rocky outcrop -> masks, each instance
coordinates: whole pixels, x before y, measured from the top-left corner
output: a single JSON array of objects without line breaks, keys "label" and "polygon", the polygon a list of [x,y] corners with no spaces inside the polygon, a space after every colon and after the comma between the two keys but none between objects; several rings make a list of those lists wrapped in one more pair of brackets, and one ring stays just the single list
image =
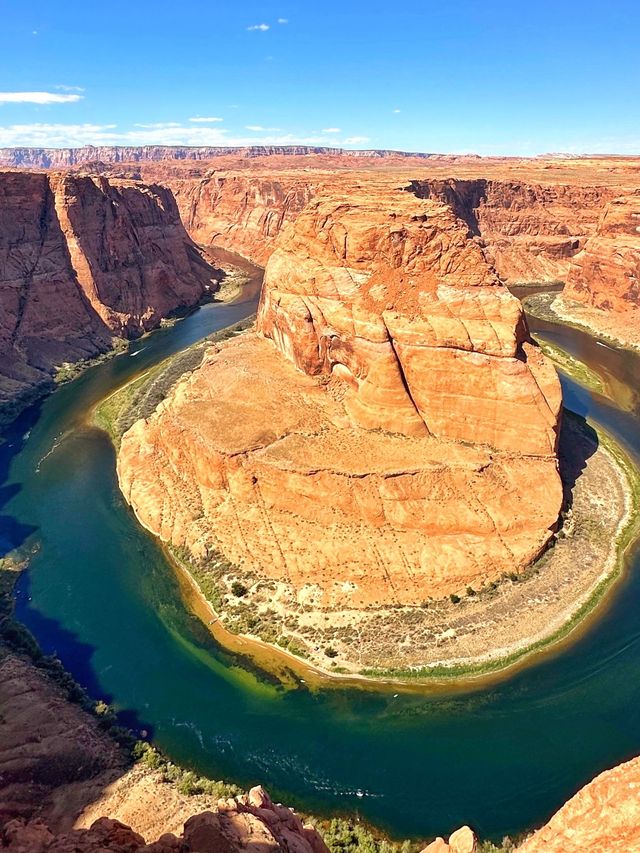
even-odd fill
[{"label": "rocky outcrop", "polygon": [[127,761],[124,753],[110,736],[101,729],[96,718],[68,700],[66,691],[56,684],[42,671],[25,659],[0,647],[0,736],[0,824],[17,817],[28,821],[36,816],[42,817],[57,830],[70,828],[78,813],[108,785],[124,773]]},{"label": "rocky outcrop", "polygon": [[147,844],[142,836],[119,821],[104,817],[97,819],[90,827],[57,834],[52,833],[46,823],[38,819],[30,821],[15,819],[5,824],[0,835],[1,849],[11,853],[98,853],[105,850],[119,853],[232,853],[329,853],[316,828],[304,824],[292,810],[273,803],[263,788],[255,787],[247,795],[234,799],[219,801],[216,810],[193,815],[185,822],[183,832],[178,836],[168,833],[162,834],[157,840]]},{"label": "rocky outcrop", "polygon": [[443,837],[437,838],[423,849],[420,853],[476,853],[478,848],[476,836],[469,826],[465,826],[455,831],[449,838],[447,843]]},{"label": "rocky outcrop", "polygon": [[546,456],[555,453],[560,395],[556,373],[529,342],[520,305],[500,284],[475,241],[469,239],[462,223],[447,204],[419,202],[396,192],[379,192],[316,200],[301,214],[268,262],[257,326],[303,373],[332,376],[345,384],[344,406],[354,426],[417,436],[430,435],[440,439],[465,440],[519,453]]},{"label": "rocky outcrop", "polygon": [[518,848],[518,853],[606,853],[632,853],[640,850],[640,758],[636,758],[604,772],[583,788],[558,811],[545,826],[536,832]]},{"label": "rocky outcrop", "polygon": [[481,237],[487,257],[503,280],[510,283],[565,281],[572,260],[588,237],[594,232],[602,209],[616,191],[603,187],[578,186],[567,184],[545,184],[511,180],[482,179],[473,180],[452,179],[412,181],[407,189],[422,197],[443,199],[451,205],[457,215],[467,223],[471,233]]},{"label": "rocky outcrop", "polygon": [[310,608],[361,608],[390,602],[417,605],[430,595],[443,596],[526,566],[541,550],[553,531],[562,499],[555,454],[561,391],[555,373],[528,339],[519,304],[500,284],[462,223],[444,203],[420,200],[405,192],[369,192],[354,196],[313,200],[279,241],[267,267],[257,335],[249,334],[211,351],[199,370],[179,384],[151,418],[137,423],[123,438],[117,467],[123,492],[143,524],[166,541],[189,548],[198,556],[220,551],[243,573],[281,583]]},{"label": "rocky outcrop", "polygon": [[196,303],[211,285],[215,270],[204,260],[182,226],[175,202],[168,189],[131,182],[65,175],[0,172],[0,407],[15,409],[18,400],[30,398],[32,391],[49,387],[55,366],[91,357],[110,349],[113,336],[132,337],[154,327],[173,310]]}]

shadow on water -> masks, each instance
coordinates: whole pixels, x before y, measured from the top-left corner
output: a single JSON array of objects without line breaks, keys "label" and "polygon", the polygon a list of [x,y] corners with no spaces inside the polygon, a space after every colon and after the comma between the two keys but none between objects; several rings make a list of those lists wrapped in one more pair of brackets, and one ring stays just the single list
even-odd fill
[{"label": "shadow on water", "polygon": [[[54,656],[64,662],[73,661],[72,674],[93,699],[99,699],[111,705],[116,697],[105,689],[93,662],[98,647],[86,642],[59,621],[47,616],[32,605],[30,573],[25,572],[21,578],[17,595],[21,619],[29,625],[29,629],[38,640],[39,647],[44,654]],[[142,720],[136,710],[124,709],[117,713],[119,722],[137,732],[144,730],[152,737],[154,729],[150,722]]]},{"label": "shadow on water", "polygon": [[599,445],[599,441],[597,433],[584,417],[573,412],[564,410],[560,432],[558,450],[561,477],[563,485],[565,507],[571,507],[573,499],[573,490],[579,478],[586,468],[589,458],[595,454]]},{"label": "shadow on water", "polygon": [[10,483],[10,472],[13,461],[22,451],[28,439],[31,430],[38,421],[43,401],[39,401],[26,410],[3,431],[4,440],[0,445],[0,558],[4,557],[12,551],[24,545],[27,540],[37,529],[34,525],[24,524],[13,516],[1,513],[22,489],[21,483]]}]

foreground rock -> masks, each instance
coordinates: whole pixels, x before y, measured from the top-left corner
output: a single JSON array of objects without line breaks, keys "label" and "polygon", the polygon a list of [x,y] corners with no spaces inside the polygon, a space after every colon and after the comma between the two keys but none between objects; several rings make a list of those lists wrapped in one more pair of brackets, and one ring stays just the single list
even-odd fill
[{"label": "foreground rock", "polygon": [[134,337],[152,328],[175,309],[195,304],[211,286],[216,271],[204,260],[182,226],[173,197],[168,189],[136,183],[67,175],[0,172],[0,413],[14,414],[20,400],[27,402],[35,393],[49,387],[55,366],[92,357],[111,348],[113,337]]},{"label": "foreground rock", "polygon": [[88,827],[54,835],[41,820],[26,821],[18,819],[7,822],[2,830],[0,849],[16,853],[44,853],[48,851],[59,853],[98,853],[102,851],[165,853],[235,853],[239,851],[246,853],[328,853],[322,838],[312,826],[305,826],[297,815],[286,807],[274,804],[262,788],[258,787],[251,790],[248,795],[227,801],[219,801],[216,810],[193,815],[186,820],[183,831],[179,836],[164,832],[155,842],[147,844],[141,835],[119,821],[104,817],[99,818]]},{"label": "foreground rock", "polygon": [[68,700],[65,691],[27,660],[0,647],[0,706],[2,710],[0,729],[0,824],[17,817],[29,820],[35,816],[43,817],[56,831],[68,829],[85,806],[96,798],[104,788],[122,775],[127,763],[124,753],[110,736],[101,730],[96,719]]},{"label": "foreground rock", "polygon": [[632,853],[640,850],[640,757],[604,772],[583,788],[558,811],[544,827],[536,832],[518,848],[518,853],[606,853]]},{"label": "foreground rock", "polygon": [[418,605],[428,598],[454,594],[528,565],[544,547],[555,526],[563,496],[555,458],[561,392],[555,372],[529,340],[519,304],[498,281],[464,226],[447,205],[399,191],[312,201],[280,241],[268,264],[258,322],[259,334],[248,334],[210,352],[200,369],[179,384],[151,418],[137,423],[123,438],[117,467],[123,492],[143,524],[166,541],[188,548],[197,558],[221,552],[245,581],[269,580],[312,610],[371,607],[387,603]]}]

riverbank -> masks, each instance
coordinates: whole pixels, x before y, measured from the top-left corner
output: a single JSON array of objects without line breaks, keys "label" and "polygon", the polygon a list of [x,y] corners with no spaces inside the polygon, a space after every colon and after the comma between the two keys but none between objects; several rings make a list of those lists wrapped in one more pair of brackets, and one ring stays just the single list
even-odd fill
[{"label": "riverbank", "polygon": [[[412,686],[500,676],[587,626],[589,618],[623,569],[623,553],[636,528],[640,488],[631,460],[609,436],[597,434],[581,420],[567,414],[561,438],[560,455],[568,511],[551,548],[524,573],[504,575],[499,581],[445,600],[426,600],[417,607],[383,607],[346,611],[313,611],[292,594],[286,584],[246,577],[217,553],[197,562],[189,554],[170,549],[171,561],[182,575],[183,597],[220,644],[289,681],[321,684],[369,683]],[[115,393],[98,407],[96,421],[106,428],[117,447],[121,434],[139,417],[148,417],[184,370],[195,367],[213,338],[163,363]],[[579,381],[598,376],[565,354],[561,366]],[[234,333],[228,330],[217,334],[219,339]]]},{"label": "riverbank", "polygon": [[567,298],[561,293],[537,293],[523,298],[523,304],[527,312],[535,317],[549,322],[571,326],[609,343],[616,347],[640,353],[640,329],[634,319],[624,322],[612,315]]},{"label": "riverbank", "polygon": [[[418,689],[425,684],[448,686],[454,680],[465,684],[503,677],[535,655],[559,648],[560,642],[587,629],[589,619],[623,571],[625,550],[637,533],[640,481],[629,459],[611,439],[601,433],[598,444],[579,421],[568,416],[564,440],[568,479],[580,464],[585,466],[572,491],[572,503],[553,546],[522,575],[511,574],[485,590],[472,591],[458,600],[429,601],[421,608],[379,608],[372,612],[356,611],[324,614],[320,617],[290,609],[290,602],[269,598],[268,605],[281,632],[274,643],[249,632],[232,633],[226,626],[225,611],[215,607],[202,590],[209,588],[205,571],[170,549],[171,563],[184,575],[183,592],[187,603],[207,625],[214,638],[231,651],[248,656],[256,663],[286,679],[292,672],[311,686],[344,685]],[[285,619],[290,626],[292,613],[299,618],[298,631],[282,630]],[[315,655],[309,648],[310,637],[316,642]],[[333,652],[329,662],[325,661],[327,647]],[[356,628],[357,644],[349,642]]]}]

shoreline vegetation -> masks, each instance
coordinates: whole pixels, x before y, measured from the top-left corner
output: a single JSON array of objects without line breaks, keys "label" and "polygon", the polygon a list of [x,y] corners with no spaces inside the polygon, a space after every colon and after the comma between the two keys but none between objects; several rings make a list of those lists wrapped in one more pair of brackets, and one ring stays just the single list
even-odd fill
[{"label": "shoreline vegetation", "polygon": [[[410,661],[407,665],[379,665],[366,661],[355,665],[347,659],[339,641],[323,634],[316,655],[309,657],[308,642],[295,631],[283,631],[281,627],[287,614],[276,612],[261,634],[247,629],[245,619],[235,620],[228,601],[236,600],[241,614],[256,603],[247,604],[252,580],[234,576],[233,568],[219,555],[213,556],[213,567],[196,565],[189,554],[163,543],[164,550],[178,575],[186,603],[223,647],[292,684],[303,682],[310,686],[329,686],[419,690],[428,687],[463,687],[503,678],[540,655],[556,653],[565,644],[578,638],[600,611],[600,604],[622,575],[627,551],[639,532],[640,476],[622,447],[600,429],[596,433],[568,412],[564,419],[571,433],[571,445],[580,434],[582,441],[595,443],[573,500],[552,545],[532,566],[520,575],[512,574],[482,590],[472,590],[443,602],[425,602],[423,608],[411,608],[417,618],[439,626],[426,663]],[[250,325],[250,320],[219,332],[159,364],[110,395],[93,412],[93,422],[108,432],[117,449],[121,435],[139,418],[149,416],[182,374],[197,367],[208,345],[234,335]],[[546,346],[547,353],[569,376],[594,391],[602,386],[597,373],[556,346]],[[587,502],[587,492],[616,494],[615,511],[604,526]],[[537,627],[530,623],[531,602],[540,599],[540,580],[552,575],[558,587],[541,590],[549,605]],[[501,598],[513,616],[525,612],[528,628],[509,638],[504,631],[504,613],[499,610]],[[391,621],[403,615],[399,608],[376,616],[375,633],[386,632]],[[567,575],[571,564],[594,563],[594,553],[598,567],[585,578]],[[490,634],[492,646],[477,653],[477,625],[485,625],[484,635]],[[475,613],[475,622],[464,625],[470,613]],[[234,622],[246,627],[234,630],[228,626]]]}]

